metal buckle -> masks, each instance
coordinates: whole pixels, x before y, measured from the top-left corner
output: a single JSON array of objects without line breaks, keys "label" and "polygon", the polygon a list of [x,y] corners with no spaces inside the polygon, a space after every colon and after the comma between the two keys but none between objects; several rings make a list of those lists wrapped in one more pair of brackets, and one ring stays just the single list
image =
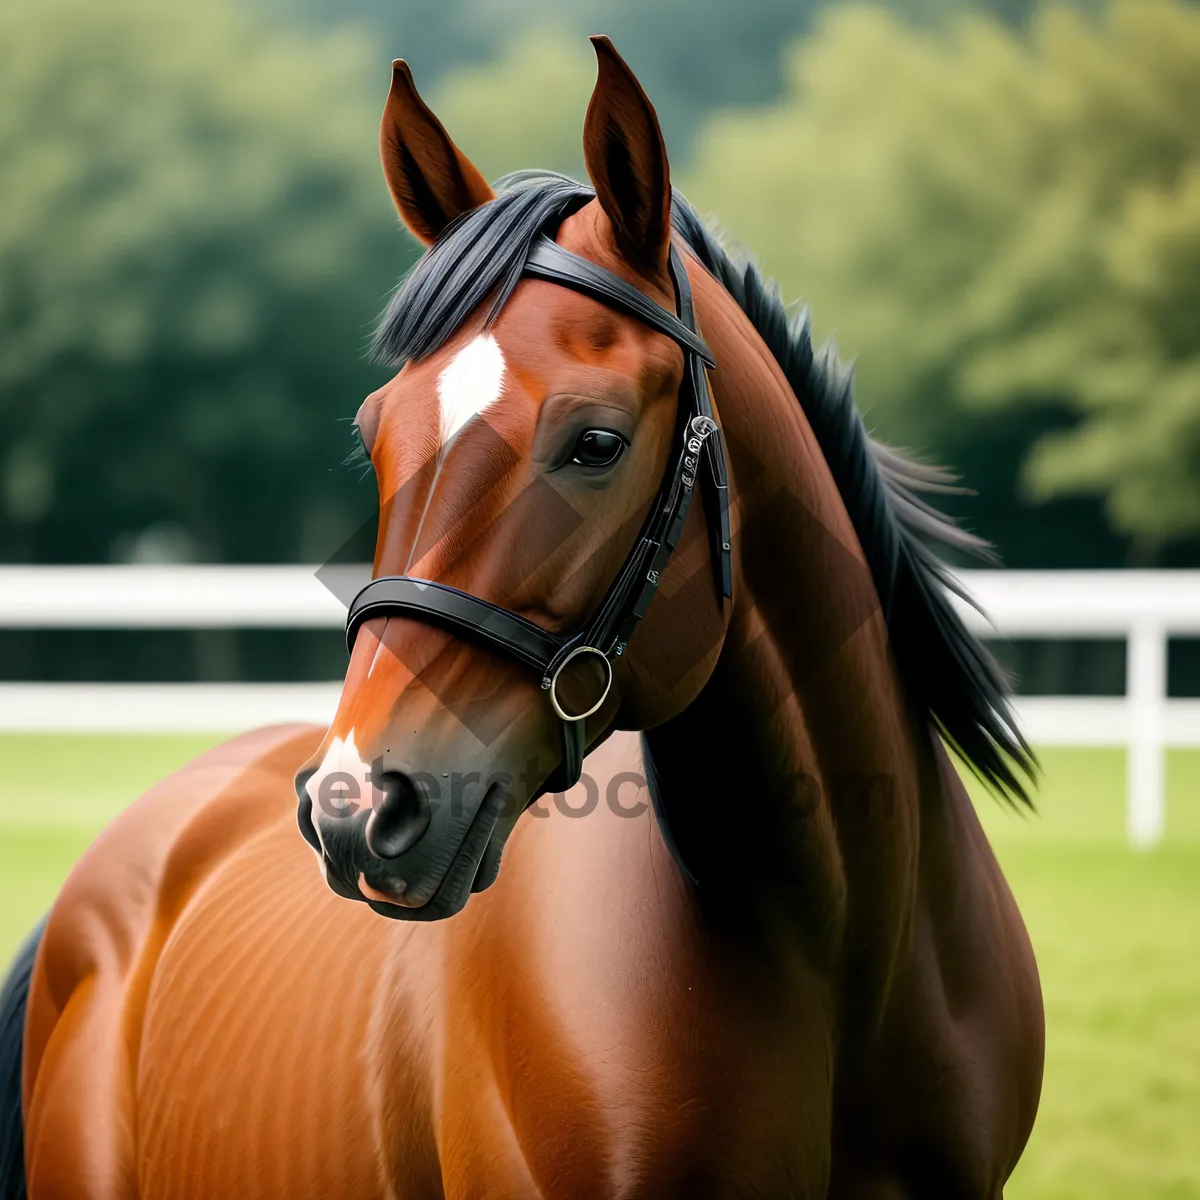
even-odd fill
[{"label": "metal buckle", "polygon": [[[604,703],[611,689],[613,678],[612,666],[607,656],[594,646],[582,645],[572,650],[561,662],[549,680],[549,698],[554,711],[565,722],[577,722],[595,714]],[[595,704],[584,712],[574,715],[568,714],[559,703],[556,693],[558,680],[562,671],[574,658],[587,653],[597,656],[604,664],[607,675],[605,684],[600,697]]]}]

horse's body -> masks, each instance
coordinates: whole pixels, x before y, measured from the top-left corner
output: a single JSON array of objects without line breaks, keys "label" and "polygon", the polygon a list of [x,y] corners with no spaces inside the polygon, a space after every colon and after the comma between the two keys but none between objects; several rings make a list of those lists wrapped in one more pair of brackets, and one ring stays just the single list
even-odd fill
[{"label": "horse's body", "polygon": [[[117,820],[78,867],[54,910],[28,1018],[28,1169],[31,1197],[176,1198],[562,1196],[994,1196],[1020,1150],[1036,1099],[1036,1073],[1013,1065],[1036,1030],[1037,988],[1021,926],[962,789],[948,772],[901,849],[888,834],[884,869],[905,877],[902,890],[849,874],[812,890],[834,912],[860,891],[888,908],[852,977],[836,979],[783,921],[752,947],[706,917],[663,844],[651,813],[620,819],[603,803],[585,819],[570,819],[550,803],[517,826],[498,882],[451,922],[397,924],[335,897],[318,879],[295,829],[291,777],[324,731],[269,729],[218,748],[166,781]],[[587,765],[603,790],[613,773],[642,770],[636,738],[616,734]],[[646,802],[626,784],[621,803]]]},{"label": "horse's body", "polygon": [[[606,728],[644,729],[668,832],[647,804],[642,742],[616,731],[588,757],[588,777],[560,808],[546,797],[512,826],[499,874],[449,921],[389,921],[325,888],[295,827],[294,774],[304,795],[357,744],[357,760],[428,728],[432,756],[466,745],[412,662],[411,643],[381,661],[388,639],[426,637],[444,649],[453,635],[381,618],[359,637],[335,729],[264,729],[214,750],[149,793],[115,822],[79,864],[52,911],[34,969],[25,1033],[26,1164],[30,1197],[789,1197],[998,1197],[1033,1125],[1041,1076],[1042,1018],[1036,971],[1024,928],[964,791],[916,696],[925,684],[898,667],[897,623],[912,619],[910,581],[882,580],[786,374],[726,288],[690,259],[700,326],[719,363],[712,386],[730,456],[737,549],[733,608],[714,605],[700,506],[635,646],[621,665]],[[332,887],[393,915],[421,917],[414,872],[366,854],[362,819],[311,831]],[[526,281],[493,327],[521,386],[548,365],[517,361],[515,347],[552,303],[571,305],[571,330],[599,305]],[[422,496],[395,506],[381,535],[377,570],[404,569]],[[558,241],[624,272],[603,242],[595,202],[562,221]],[[459,542],[457,557],[422,569],[484,587]],[[529,710],[536,687],[505,683],[489,704]],[[415,217],[390,176],[402,213],[419,230],[437,189],[427,171]],[[612,320],[586,353],[633,355]],[[545,723],[520,726],[520,751],[551,742]],[[507,555],[486,590],[511,609],[515,592],[500,582]],[[488,744],[493,757],[516,754],[503,734]],[[480,187],[467,172],[457,193]]]}]

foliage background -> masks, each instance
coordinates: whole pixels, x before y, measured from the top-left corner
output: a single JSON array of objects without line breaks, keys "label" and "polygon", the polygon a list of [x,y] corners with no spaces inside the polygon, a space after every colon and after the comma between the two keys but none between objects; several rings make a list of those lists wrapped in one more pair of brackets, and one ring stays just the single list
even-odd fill
[{"label": "foliage background", "polygon": [[0,9],[0,156],[6,178],[0,212],[0,550],[7,559],[88,561],[142,557],[269,560],[314,555],[347,524],[344,434],[336,426],[378,374],[363,361],[370,316],[411,254],[378,196],[371,132],[376,116],[366,39],[360,34],[300,32],[278,27],[233,4],[174,7],[154,0],[16,0]]},{"label": "foliage background", "polygon": [[[788,294],[811,299],[818,326],[833,331],[860,362],[860,397],[882,433],[954,464],[986,497],[983,520],[1010,560],[1030,565],[1096,565],[1098,560],[1167,561],[1200,531],[1200,16],[1179,4],[1130,0],[1113,5],[1099,22],[1062,8],[1039,13],[1022,39],[980,14],[964,14],[937,33],[914,31],[883,9],[859,7],[831,11],[817,37],[792,49],[784,97],[764,110],[713,117],[685,186],[761,254]],[[1075,496],[1096,497],[1100,505],[1046,503]]]},{"label": "foliage background", "polygon": [[0,206],[0,558],[15,561],[322,559],[370,510],[370,490],[338,467],[348,448],[343,423],[383,375],[363,357],[372,318],[416,251],[395,222],[375,164],[374,131],[392,54],[403,53],[454,136],[490,176],[531,164],[580,173],[580,124],[595,73],[583,33],[604,27],[633,63],[660,109],[679,186],[778,276],[786,299],[811,302],[817,322],[858,365],[860,406],[883,436],[957,470],[978,495],[950,503],[1015,566],[1190,565],[1200,558],[1200,13],[1182,0],[1134,0],[1037,6],[1028,0],[897,0],[889,6],[810,0],[657,0],[342,0],[219,0],[185,9],[157,0],[10,0],[0,14],[0,147],[7,185]]}]

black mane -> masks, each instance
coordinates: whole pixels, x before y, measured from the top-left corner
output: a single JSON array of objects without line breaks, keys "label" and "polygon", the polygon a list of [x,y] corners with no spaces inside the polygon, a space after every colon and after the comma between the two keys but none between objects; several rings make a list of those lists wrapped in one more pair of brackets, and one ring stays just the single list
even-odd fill
[{"label": "black mane", "polygon": [[496,293],[488,314],[488,324],[497,316],[519,281],[531,242],[542,232],[551,230],[595,195],[593,191],[563,176],[523,171],[498,181],[498,197],[452,222],[416,264],[394,292],[381,317],[371,347],[378,359],[397,366],[410,359],[419,359],[437,350],[491,294]]},{"label": "black mane", "polygon": [[[1037,763],[1017,725],[1002,674],[986,648],[966,628],[951,599],[962,590],[937,552],[938,546],[986,554],[986,546],[922,499],[920,494],[949,490],[946,473],[911,461],[869,437],[854,403],[852,374],[829,344],[814,352],[808,310],[789,316],[774,282],[765,279],[750,257],[735,262],[678,192],[671,207],[676,233],[737,302],[778,362],[802,406],[828,464],[866,556],[883,606],[892,650],[908,694],[973,771],[1005,797],[1029,801],[1021,776],[1032,777]],[[372,346],[377,356],[394,365],[435,352],[488,297],[493,297],[487,321],[494,320],[518,283],[529,245],[542,230],[550,231],[594,196],[593,190],[563,176],[533,171],[509,175],[497,183],[497,198],[450,225],[396,290],[381,318]]]}]

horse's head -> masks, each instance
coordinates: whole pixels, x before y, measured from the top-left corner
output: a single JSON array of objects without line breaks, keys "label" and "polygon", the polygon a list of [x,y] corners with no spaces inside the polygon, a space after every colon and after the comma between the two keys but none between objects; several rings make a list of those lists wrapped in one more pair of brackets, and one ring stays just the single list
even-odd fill
[{"label": "horse's head", "polygon": [[[390,916],[424,920],[448,916],[494,879],[505,840],[525,806],[541,792],[572,781],[564,729],[591,747],[615,728],[642,729],[667,720],[692,701],[709,676],[724,637],[727,609],[714,577],[701,504],[693,505],[636,639],[570,656],[570,635],[591,629],[662,499],[661,482],[689,459],[679,417],[693,364],[677,340],[621,306],[521,270],[539,230],[673,313],[669,169],[657,118],[638,82],[605,39],[594,39],[600,72],[584,128],[585,158],[595,193],[560,181],[492,190],[417,95],[406,65],[397,61],[381,127],[382,167],[405,225],[430,248],[385,313],[377,344],[403,366],[396,378],[365,401],[355,419],[378,478],[381,506],[374,575],[433,581],[442,602],[462,592],[519,618],[504,628],[567,650],[545,669],[428,612],[363,610],[339,707],[321,749],[297,776],[301,830],[320,856],[329,886]],[[634,581],[640,583],[656,564],[646,561]]]}]

